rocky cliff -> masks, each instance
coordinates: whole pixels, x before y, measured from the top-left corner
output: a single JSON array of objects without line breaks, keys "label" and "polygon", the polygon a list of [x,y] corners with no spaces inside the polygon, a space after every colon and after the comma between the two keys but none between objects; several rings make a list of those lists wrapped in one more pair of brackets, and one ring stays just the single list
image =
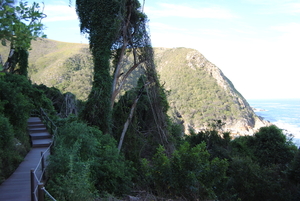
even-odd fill
[{"label": "rocky cliff", "polygon": [[208,124],[216,120],[222,120],[225,124],[224,129],[232,133],[241,135],[252,134],[261,127],[270,124],[257,116],[242,95],[237,91],[232,83],[223,73],[220,69],[206,59],[202,54],[195,50],[184,48],[179,48],[169,49],[161,48],[156,50],[157,65],[161,80],[169,91],[169,100],[172,110],[171,114],[176,120],[184,125],[186,133],[190,127],[197,131],[208,128]]}]

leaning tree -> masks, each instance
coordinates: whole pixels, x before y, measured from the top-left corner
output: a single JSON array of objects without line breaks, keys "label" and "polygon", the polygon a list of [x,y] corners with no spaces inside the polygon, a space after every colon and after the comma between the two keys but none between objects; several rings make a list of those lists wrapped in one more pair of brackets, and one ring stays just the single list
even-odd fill
[{"label": "leaning tree", "polygon": [[[112,111],[117,98],[122,90],[131,73],[138,68],[142,68],[145,78],[141,87],[138,91],[134,99],[126,121],[125,121],[119,145],[119,149],[121,149],[123,139],[134,112],[136,104],[139,99],[142,92],[146,93],[150,104],[149,113],[151,113],[151,122],[148,122],[149,128],[157,135],[156,138],[159,143],[164,145],[168,144],[168,119],[166,112],[168,108],[168,104],[162,95],[163,91],[159,82],[157,76],[153,59],[153,52],[147,29],[148,18],[144,13],[141,5],[138,0],[76,0],[76,8],[81,24],[80,23],[81,32],[89,35],[90,47],[94,60],[94,77],[92,89],[85,107],[82,113],[82,117],[89,123],[97,126],[106,133],[111,133],[112,121]],[[127,59],[131,54],[133,61],[128,68]]]}]

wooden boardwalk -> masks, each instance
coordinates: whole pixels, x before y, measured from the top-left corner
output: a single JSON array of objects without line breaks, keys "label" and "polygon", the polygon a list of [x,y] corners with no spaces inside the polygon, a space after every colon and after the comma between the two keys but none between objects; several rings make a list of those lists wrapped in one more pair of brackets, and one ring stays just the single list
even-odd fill
[{"label": "wooden boardwalk", "polygon": [[[24,159],[24,160],[10,177],[6,180],[0,185],[0,201],[30,201],[31,199],[30,170],[36,168],[39,163],[41,156],[41,152],[45,152],[51,144],[51,135],[47,131],[45,126],[38,117],[31,117],[28,121],[28,130],[31,137],[32,143],[32,147]],[[37,174],[41,174],[41,170],[37,169]],[[48,153],[45,155],[47,156],[50,154]]]}]

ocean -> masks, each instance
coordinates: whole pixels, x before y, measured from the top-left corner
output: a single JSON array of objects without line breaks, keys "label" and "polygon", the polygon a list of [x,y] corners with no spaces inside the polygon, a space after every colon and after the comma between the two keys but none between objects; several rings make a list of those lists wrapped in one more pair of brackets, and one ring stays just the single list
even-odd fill
[{"label": "ocean", "polygon": [[293,141],[299,148],[300,144],[300,99],[265,99],[263,100],[247,100],[251,107],[255,109],[255,113],[259,116],[263,117],[265,120],[269,121],[274,124],[278,127],[284,130],[284,133],[291,134],[294,136]]}]

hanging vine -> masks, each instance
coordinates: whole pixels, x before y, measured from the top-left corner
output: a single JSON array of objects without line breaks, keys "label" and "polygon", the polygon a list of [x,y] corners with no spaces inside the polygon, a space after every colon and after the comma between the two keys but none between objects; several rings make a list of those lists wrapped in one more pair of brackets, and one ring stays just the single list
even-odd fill
[{"label": "hanging vine", "polygon": [[[76,0],[76,6],[77,12],[81,22],[81,32],[89,34],[90,48],[94,57],[94,78],[93,87],[82,115],[83,119],[93,125],[97,126],[103,131],[107,133],[111,133],[112,123],[112,113],[114,105],[124,86],[132,72],[139,68],[143,68],[145,76],[143,87],[143,91],[147,93],[152,115],[149,124],[153,133],[158,135],[157,140],[160,144],[167,145],[169,136],[168,131],[168,118],[166,114],[168,105],[158,80],[153,59],[153,52],[147,28],[148,19],[144,13],[138,0],[88,0]],[[129,113],[124,127],[122,133],[123,139],[129,124],[133,116],[135,107],[139,98],[135,98],[134,104]],[[127,58],[132,55],[133,61],[128,68]],[[114,59],[110,66],[110,58]],[[139,97],[139,91],[135,97]]]}]

